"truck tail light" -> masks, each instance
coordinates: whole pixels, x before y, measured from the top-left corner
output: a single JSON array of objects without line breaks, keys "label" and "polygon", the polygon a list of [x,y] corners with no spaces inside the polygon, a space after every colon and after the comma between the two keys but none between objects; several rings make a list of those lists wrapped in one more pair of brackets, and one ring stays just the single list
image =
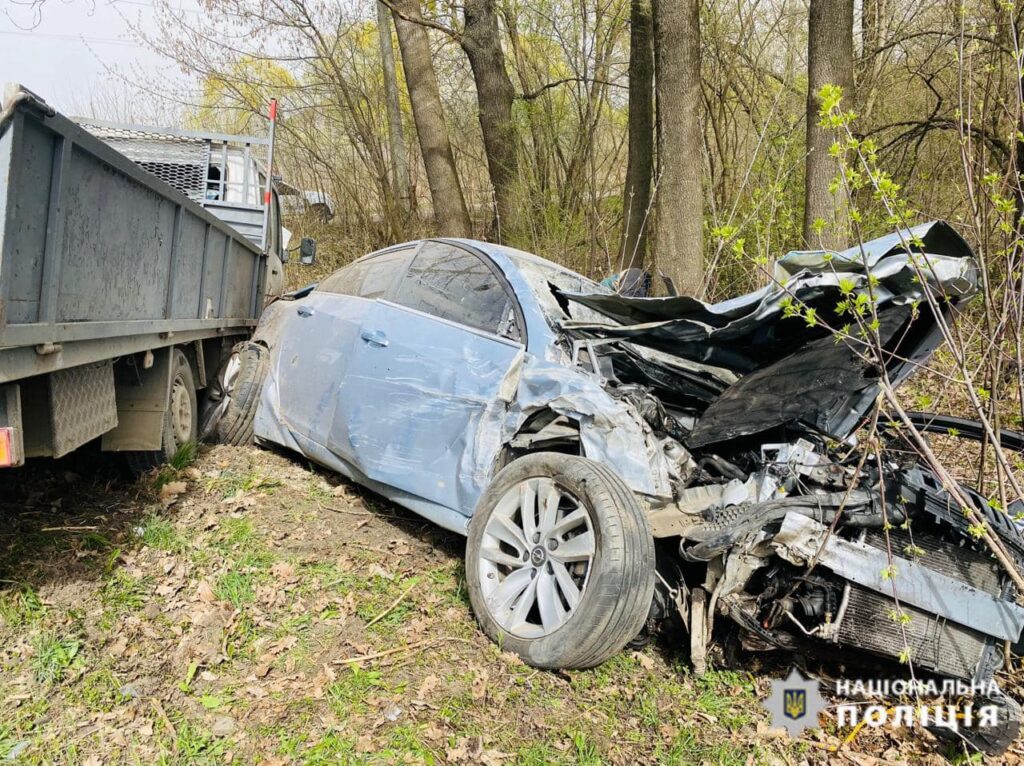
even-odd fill
[{"label": "truck tail light", "polygon": [[14,439],[13,427],[2,427],[0,430],[0,467],[11,467],[14,463],[14,458],[12,446]]}]

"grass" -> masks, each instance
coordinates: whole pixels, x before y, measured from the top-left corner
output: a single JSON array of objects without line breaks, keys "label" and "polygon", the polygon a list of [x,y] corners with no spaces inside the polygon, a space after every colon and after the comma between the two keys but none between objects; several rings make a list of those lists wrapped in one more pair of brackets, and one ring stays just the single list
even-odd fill
[{"label": "grass", "polygon": [[263,540],[256,531],[251,521],[244,517],[227,517],[221,523],[212,546],[223,555],[230,555],[237,551],[242,551],[245,555],[250,555],[264,548]]},{"label": "grass", "polygon": [[181,445],[175,452],[169,461],[169,466],[177,471],[182,471],[194,464],[199,454],[199,444],[195,441],[190,441]]},{"label": "grass", "polygon": [[227,601],[238,610],[254,600],[255,594],[253,575],[246,572],[230,571],[220,577],[214,589],[215,596],[220,600]]},{"label": "grass", "polygon": [[335,499],[330,489],[323,480],[315,476],[310,478],[307,484],[306,497],[316,503],[323,504],[328,504],[334,501]]},{"label": "grass", "polygon": [[103,713],[109,712],[129,698],[121,692],[122,684],[111,669],[100,669],[85,674],[72,689],[72,698],[88,710]]},{"label": "grass", "polygon": [[135,577],[120,569],[115,569],[106,579],[102,587],[100,595],[101,601],[104,607],[105,621],[110,624],[120,616],[140,610],[146,603],[152,583],[152,578],[147,576],[140,578]]},{"label": "grass", "polygon": [[[726,766],[745,766],[749,763],[766,763],[771,762],[764,758],[753,760],[751,756],[751,748],[728,742],[710,742],[703,738],[699,730],[685,729],[676,736],[670,745],[659,749],[657,762],[666,766],[687,766],[698,763],[711,763]],[[755,747],[754,756],[758,754]]]},{"label": "grass", "polygon": [[60,636],[47,631],[37,634],[32,640],[33,655],[30,665],[36,680],[43,684],[50,684],[60,681],[68,670],[74,665],[82,646],[81,641],[71,636]]},{"label": "grass", "polygon": [[282,486],[282,482],[259,471],[238,471],[229,469],[220,472],[217,476],[209,478],[206,483],[205,488],[208,493],[216,494],[225,499],[241,492],[246,494],[261,492],[271,494],[278,488]]},{"label": "grass", "polygon": [[339,764],[357,764],[366,762],[366,758],[358,754],[355,738],[346,737],[336,732],[330,732],[311,745],[306,746],[305,742],[290,742],[280,750],[281,754],[289,757],[296,763],[300,763],[304,766],[335,766]]},{"label": "grass", "polygon": [[169,553],[178,554],[183,553],[187,548],[187,542],[170,520],[157,515],[152,515],[143,520],[139,528],[139,537],[146,546]]},{"label": "grass", "polygon": [[35,591],[29,585],[23,585],[14,590],[0,593],[0,618],[7,627],[14,628],[21,628],[35,623],[42,619],[46,612],[46,608]]},{"label": "grass", "polygon": [[[215,448],[198,458],[198,475],[212,476],[211,493],[204,493],[204,479],[192,479],[181,498],[198,507],[181,514],[153,512],[153,504],[127,522],[131,546],[85,557],[77,546],[52,576],[0,592],[0,638],[10,649],[1,659],[0,698],[19,701],[0,709],[0,761],[21,742],[30,744],[15,762],[32,766],[53,763],[81,764],[94,754],[104,763],[197,765],[275,762],[305,765],[475,762],[519,766],[621,763],[765,764],[784,747],[771,741],[763,754],[754,746],[754,723],[765,719],[747,674],[718,672],[696,680],[682,663],[666,665],[658,649],[648,649],[642,662],[628,651],[591,670],[550,673],[526,666],[482,638],[469,608],[460,550],[435,532],[421,533],[362,513],[326,514],[315,503],[329,489],[319,475],[297,473],[289,462],[276,480],[273,456],[256,466],[252,454]],[[275,488],[274,498],[253,496],[241,513],[217,495],[269,485]],[[73,588],[68,587],[66,563],[86,559],[88,566]],[[362,510],[368,505],[363,495],[333,497],[332,504]],[[214,735],[218,718],[233,719],[237,734]],[[100,528],[96,532],[123,546],[124,530]],[[382,652],[387,655],[355,665],[337,660]],[[216,604],[206,604],[199,583],[211,585]],[[62,553],[52,547],[34,555],[42,562]],[[82,721],[99,721],[99,731],[82,732]],[[458,754],[481,746],[481,757]]]},{"label": "grass", "polygon": [[352,713],[364,713],[368,710],[368,696],[388,692],[389,688],[380,671],[372,670],[364,670],[354,665],[339,673],[338,680],[327,687],[327,697],[330,705],[337,715],[346,716]]},{"label": "grass", "polygon": [[172,744],[165,742],[165,751],[157,762],[159,766],[206,766],[223,763],[229,744],[226,740],[216,738],[207,730],[196,723],[184,718],[180,718],[174,724],[175,737]]}]

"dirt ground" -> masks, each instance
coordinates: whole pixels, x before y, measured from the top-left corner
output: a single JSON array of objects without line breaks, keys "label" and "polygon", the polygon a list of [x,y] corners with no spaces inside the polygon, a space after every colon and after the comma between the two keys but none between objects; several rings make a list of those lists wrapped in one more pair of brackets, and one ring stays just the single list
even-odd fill
[{"label": "dirt ground", "polygon": [[[391,764],[707,764],[944,763],[961,760],[925,734],[861,731],[850,743],[827,714],[824,729],[795,740],[771,729],[760,701],[789,666],[784,662],[692,676],[683,653],[667,638],[639,652],[627,651],[595,670],[557,673],[533,670],[486,639],[474,623],[465,591],[461,539],[291,456],[253,449],[218,447],[137,481],[123,475],[116,460],[89,454],[0,474],[0,759],[28,764]],[[1020,763],[1024,748],[1019,742],[1001,762]]]}]

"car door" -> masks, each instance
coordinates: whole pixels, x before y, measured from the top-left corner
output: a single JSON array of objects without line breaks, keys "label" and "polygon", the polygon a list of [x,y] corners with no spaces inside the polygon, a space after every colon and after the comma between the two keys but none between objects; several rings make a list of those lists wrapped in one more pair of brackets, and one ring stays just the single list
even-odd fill
[{"label": "car door", "polygon": [[300,443],[307,438],[325,447],[337,400],[339,384],[346,372],[347,363],[365,317],[378,297],[384,294],[402,273],[415,248],[405,247],[369,256],[341,269],[322,281],[312,293],[294,302],[295,317],[287,323],[280,339],[277,358],[281,418]]},{"label": "car door", "polygon": [[380,300],[364,315],[360,335],[339,392],[338,403],[327,446],[370,478],[467,515],[490,478],[490,471],[501,444],[500,430],[516,385],[515,375],[523,349],[518,304],[494,266],[473,252],[448,243],[426,242],[421,246],[391,300]]}]

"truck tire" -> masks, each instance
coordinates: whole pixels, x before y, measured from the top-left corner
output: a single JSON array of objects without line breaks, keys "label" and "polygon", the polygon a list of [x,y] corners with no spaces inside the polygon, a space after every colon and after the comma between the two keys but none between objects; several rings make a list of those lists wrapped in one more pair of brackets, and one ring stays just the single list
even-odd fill
[{"label": "truck tire", "polygon": [[142,473],[169,462],[183,445],[197,440],[198,430],[198,412],[196,388],[192,368],[181,349],[173,349],[171,363],[171,383],[167,409],[164,416],[161,444],[161,449],[150,451],[133,451],[125,453],[128,464],[133,472]]},{"label": "truck tire", "polygon": [[581,457],[558,453],[535,453],[517,459],[499,472],[483,495],[470,522],[466,553],[467,585],[472,606],[483,631],[502,647],[519,655],[528,664],[541,668],[584,668],[596,666],[620,651],[643,627],[652,602],[655,579],[654,541],[644,512],[634,493],[607,467]]},{"label": "truck tire", "polygon": [[266,378],[269,352],[265,346],[247,340],[234,348],[239,357],[239,367],[232,391],[228,392],[230,399],[226,410],[215,430],[215,441],[226,445],[241,446],[254,444],[254,434],[253,429],[255,415],[264,382]]}]

